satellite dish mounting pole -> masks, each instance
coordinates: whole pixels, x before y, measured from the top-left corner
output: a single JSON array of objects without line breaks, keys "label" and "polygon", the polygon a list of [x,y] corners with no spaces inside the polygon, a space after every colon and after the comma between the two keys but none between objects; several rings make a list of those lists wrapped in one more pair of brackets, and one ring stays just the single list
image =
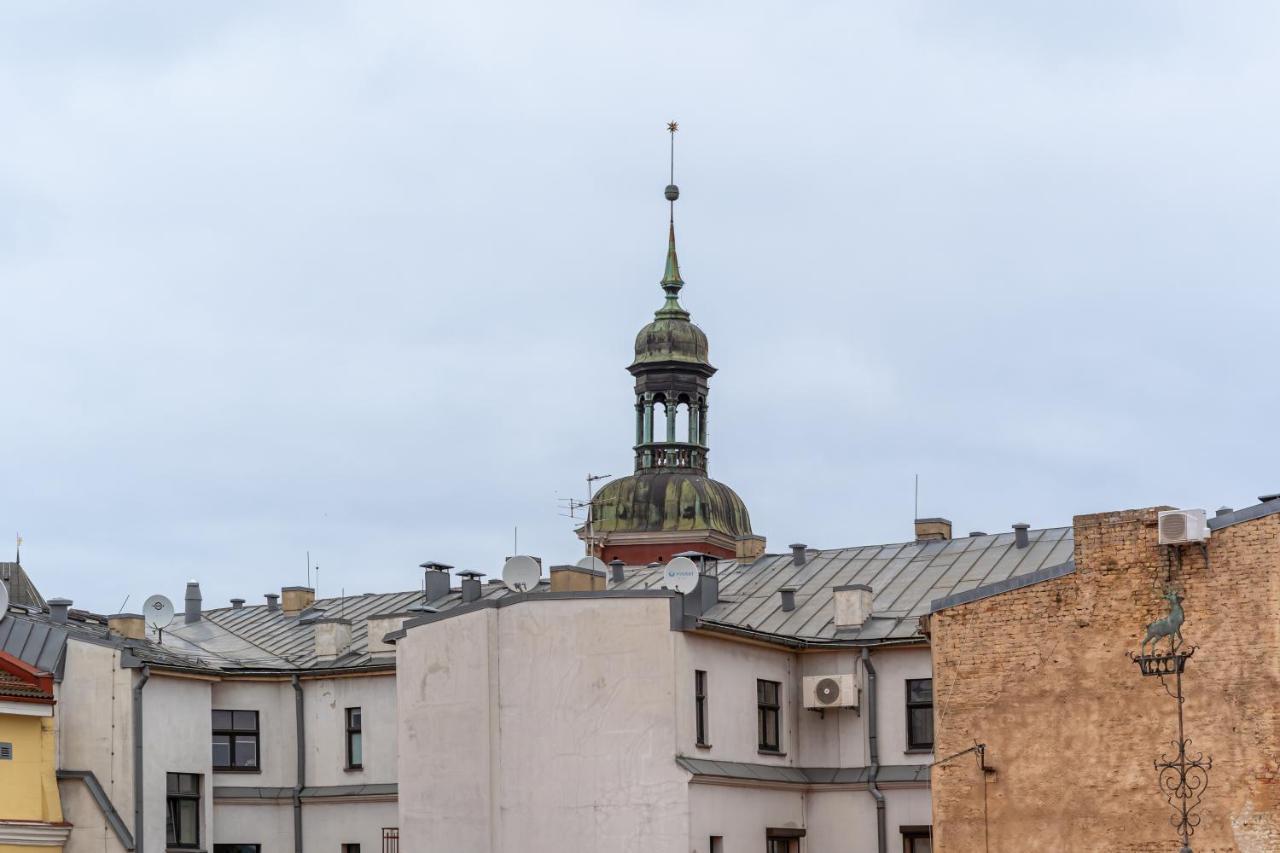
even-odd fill
[{"label": "satellite dish mounting pole", "polygon": [[593,524],[594,518],[594,482],[610,478],[613,475],[593,475],[588,473],[586,478],[587,488],[587,499],[585,503],[586,511],[586,524],[588,556],[599,556],[595,553],[596,547]]}]

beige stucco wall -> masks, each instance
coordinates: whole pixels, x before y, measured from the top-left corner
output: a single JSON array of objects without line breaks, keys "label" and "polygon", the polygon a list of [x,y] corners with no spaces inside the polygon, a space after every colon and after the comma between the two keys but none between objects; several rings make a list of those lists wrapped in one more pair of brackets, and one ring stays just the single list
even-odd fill
[{"label": "beige stucco wall", "polygon": [[[805,853],[876,853],[877,846],[875,802],[866,790],[812,791],[806,798],[807,833]],[[901,828],[907,826],[927,826],[931,824],[931,802],[928,788],[885,788],[887,843],[889,852],[903,850]]]},{"label": "beige stucco wall", "polygon": [[[360,844],[362,852],[379,853],[382,849],[382,827],[394,827],[398,825],[397,802],[364,803],[304,804],[304,851],[310,851],[339,853],[343,844],[353,843]],[[469,848],[453,845],[441,848],[426,847],[406,839],[400,846],[401,853],[423,853],[436,849],[462,851]],[[292,853],[292,835],[288,834],[289,847],[281,849],[280,853]],[[264,846],[263,853],[268,853],[268,848]]]},{"label": "beige stucco wall", "polygon": [[[761,853],[765,850],[766,828],[773,827],[803,828],[806,824],[805,809],[805,796],[802,792],[700,784],[689,785],[690,811],[691,815],[689,849],[693,853],[710,853],[710,836],[722,836],[724,853]],[[826,849],[808,846],[808,852]]]},{"label": "beige stucco wall", "polygon": [[[167,772],[199,773],[202,777],[202,815],[201,839],[207,846],[213,829],[210,682],[202,680],[175,678],[154,672],[143,691],[144,749],[144,795],[145,801],[144,826],[146,850],[156,851],[165,849],[166,830]],[[124,819],[131,822],[131,815]]]},{"label": "beige stucco wall", "polygon": [[676,766],[674,634],[669,630],[666,598],[596,599],[535,599],[500,609],[482,609],[411,629],[398,647],[400,730],[400,827],[410,849],[446,848],[484,853],[519,853],[608,850],[624,853],[684,853],[689,837],[687,775]]},{"label": "beige stucco wall", "polygon": [[[216,803],[214,807],[215,833],[215,842],[219,844],[261,844],[262,853],[294,853],[292,807],[290,803],[285,803],[247,804]],[[320,850],[340,850],[336,845],[324,845]],[[375,853],[381,848],[374,847]]]},{"label": "beige stucco wall", "polygon": [[[322,786],[385,783],[395,782],[397,777],[396,689],[395,675],[386,675],[302,680],[307,743],[307,785]],[[345,750],[345,710],[350,707],[361,707],[362,713],[363,770],[347,770]]]}]

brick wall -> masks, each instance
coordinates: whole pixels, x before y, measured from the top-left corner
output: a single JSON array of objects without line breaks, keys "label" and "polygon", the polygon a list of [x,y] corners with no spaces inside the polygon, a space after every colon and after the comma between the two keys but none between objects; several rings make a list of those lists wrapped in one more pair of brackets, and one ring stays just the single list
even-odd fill
[{"label": "brick wall", "polygon": [[1180,569],[1156,542],[1156,508],[1076,517],[1075,574],[939,611],[931,617],[935,678],[936,755],[941,759],[978,741],[987,743],[987,762],[996,772],[983,775],[971,755],[936,766],[933,772],[935,850],[953,853],[976,851],[1176,851],[1170,810],[1157,789],[1153,762],[1176,739],[1176,705],[1155,678],[1142,678],[1125,652],[1138,649],[1146,624],[1168,613],[1162,594],[1167,578],[1185,596],[1185,642],[1199,646],[1184,675],[1186,734],[1214,760],[1192,845],[1196,851],[1280,851],[1280,513],[1213,532],[1208,569],[1197,547],[1186,547]]}]

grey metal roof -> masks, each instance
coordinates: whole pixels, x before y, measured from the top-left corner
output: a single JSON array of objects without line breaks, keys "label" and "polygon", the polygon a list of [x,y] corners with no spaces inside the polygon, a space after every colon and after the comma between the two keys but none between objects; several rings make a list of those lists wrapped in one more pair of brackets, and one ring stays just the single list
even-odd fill
[{"label": "grey metal roof", "polygon": [[18,562],[0,562],[0,581],[8,590],[10,603],[36,609],[46,608],[46,602],[28,575]]},{"label": "grey metal roof", "polygon": [[[791,554],[767,554],[749,563],[725,560],[718,565],[719,602],[702,614],[702,623],[803,640],[842,640],[899,642],[919,637],[918,618],[930,612],[931,601],[1066,562],[1073,557],[1074,544],[1071,526],[1028,531],[1029,545],[1018,549],[1013,532],[952,539],[809,551],[805,565],[796,567]],[[834,622],[833,588],[851,584],[868,584],[873,590],[872,616],[857,633],[837,632]],[[626,568],[625,581],[610,588],[633,589],[657,588],[663,580],[660,568]],[[795,609],[783,612],[779,591],[784,587],[795,588]]]},{"label": "grey metal roof", "polygon": [[[676,763],[694,776],[755,782],[794,784],[804,786],[831,784],[866,784],[870,774],[870,767],[829,768],[810,768],[759,764],[677,756]],[[926,763],[913,765],[881,765],[877,774],[877,783],[928,783],[930,778],[930,765]]]}]

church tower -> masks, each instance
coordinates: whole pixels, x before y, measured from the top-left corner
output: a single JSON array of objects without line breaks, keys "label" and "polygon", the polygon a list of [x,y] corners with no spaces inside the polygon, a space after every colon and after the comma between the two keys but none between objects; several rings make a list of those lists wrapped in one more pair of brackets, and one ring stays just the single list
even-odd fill
[{"label": "church tower", "polygon": [[[593,497],[591,522],[579,531],[590,553],[608,562],[618,558],[631,565],[667,560],[681,552],[696,551],[724,558],[753,558],[764,551],[764,538],[753,535],[746,505],[730,487],[707,477],[709,448],[708,412],[709,382],[716,370],[709,361],[707,337],[680,303],[679,294],[683,287],[675,244],[674,205],[680,191],[672,182],[664,192],[670,206],[668,246],[661,286],[666,298],[651,322],[642,328],[635,339],[635,357],[628,369],[635,380],[634,474],[609,482]],[[668,126],[674,137],[675,123]]]}]

